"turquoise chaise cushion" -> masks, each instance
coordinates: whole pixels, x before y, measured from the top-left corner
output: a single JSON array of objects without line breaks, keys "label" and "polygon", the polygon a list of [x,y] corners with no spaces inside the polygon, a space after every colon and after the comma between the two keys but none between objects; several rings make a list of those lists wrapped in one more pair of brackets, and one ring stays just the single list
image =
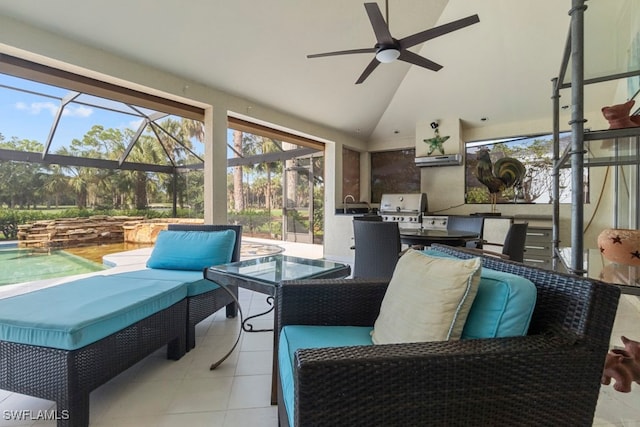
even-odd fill
[{"label": "turquoise chaise cushion", "polygon": [[306,326],[290,325],[282,328],[280,335],[278,351],[279,373],[290,427],[294,425],[294,380],[293,371],[295,351],[301,348],[311,348],[334,347],[366,345],[373,345],[370,334],[374,327],[334,326]]},{"label": "turquoise chaise cushion", "polygon": [[227,263],[231,260],[235,244],[235,230],[213,231],[184,231],[164,230],[159,233],[151,255],[147,263],[147,268],[178,270],[195,270],[200,271],[209,266]]},{"label": "turquoise chaise cushion", "polygon": [[219,288],[219,285],[211,281],[204,279],[202,271],[182,270],[150,269],[142,269],[110,275],[113,277],[119,277],[143,280],[161,280],[178,282],[187,285],[187,297],[198,295]]},{"label": "turquoise chaise cushion", "polygon": [[108,276],[94,276],[7,298],[0,299],[0,339],[6,341],[67,350],[75,350],[97,341],[183,300],[188,292],[185,284],[163,280],[139,280],[132,278],[116,278]]}]

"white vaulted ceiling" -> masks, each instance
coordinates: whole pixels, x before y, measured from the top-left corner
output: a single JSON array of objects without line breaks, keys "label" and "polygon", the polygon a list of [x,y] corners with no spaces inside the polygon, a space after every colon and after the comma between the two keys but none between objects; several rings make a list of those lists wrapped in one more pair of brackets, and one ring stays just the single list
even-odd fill
[{"label": "white vaulted ceiling", "polygon": [[[380,65],[362,85],[353,84],[373,56],[366,54],[307,59],[307,54],[374,46],[375,38],[361,0],[342,0],[192,0],[180,1],[158,0],[21,0],[0,2],[0,14],[118,55],[123,56],[299,117],[331,127],[366,140],[388,140],[413,134],[417,120],[455,117],[479,126],[481,117],[489,117],[492,124],[547,117],[551,114],[551,80],[558,72],[569,24],[570,0],[389,0],[391,34],[398,38],[477,13],[481,22],[430,41],[411,49],[444,66],[436,72],[399,62]],[[378,1],[384,15],[384,1]]]}]

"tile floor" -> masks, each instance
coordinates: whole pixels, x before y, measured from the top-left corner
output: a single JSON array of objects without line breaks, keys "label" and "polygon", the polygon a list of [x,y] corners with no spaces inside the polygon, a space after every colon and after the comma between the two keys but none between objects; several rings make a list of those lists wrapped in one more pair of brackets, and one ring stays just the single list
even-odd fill
[{"label": "tile floor", "polygon": [[[277,409],[270,404],[272,333],[243,333],[237,350],[214,371],[209,371],[209,365],[225,354],[235,340],[239,327],[239,319],[226,319],[223,309],[197,326],[197,346],[178,361],[167,361],[162,350],[156,352],[98,389],[91,394],[91,427],[163,427],[167,426],[212,427],[277,427]],[[593,426],[617,426],[621,427],[640,426],[640,385],[634,383],[632,392],[627,394],[615,392],[611,386],[602,386]],[[11,411],[30,411],[33,415],[41,411],[52,410],[55,406],[52,402],[0,390],[0,426],[55,426],[55,422],[38,420],[29,422],[7,419]],[[640,298],[631,296],[622,296],[612,336],[612,345],[620,345],[620,334],[640,340]],[[264,295],[240,289],[240,301],[246,316],[261,312],[268,308]],[[274,322],[270,314],[254,321],[255,328],[269,328]],[[312,249],[304,254],[309,257],[317,257]]]},{"label": "tile floor", "polygon": [[[614,390],[612,386],[602,386],[594,420],[593,426],[640,427],[640,384],[633,383],[631,393],[621,393]],[[611,346],[623,346],[619,336],[623,335],[631,339],[640,340],[640,297],[623,294],[620,300],[611,338]]]},{"label": "tile floor", "polygon": [[[153,427],[157,426],[222,427],[250,426],[257,427],[277,427],[277,408],[270,405],[272,333],[243,333],[237,350],[213,372],[209,370],[209,365],[225,354],[236,338],[239,327],[238,319],[226,319],[223,309],[197,325],[197,346],[178,361],[170,361],[165,358],[164,348],[146,358],[92,393],[90,418],[92,427]],[[20,411],[29,410],[35,415],[40,411],[47,411],[56,408],[52,402],[0,390],[0,426],[56,426],[54,421],[23,422],[16,420],[7,420],[8,411]],[[258,313],[269,308],[263,295],[241,289],[239,298],[246,315]],[[257,328],[267,328],[273,326],[273,316],[270,314],[252,323]]]}]

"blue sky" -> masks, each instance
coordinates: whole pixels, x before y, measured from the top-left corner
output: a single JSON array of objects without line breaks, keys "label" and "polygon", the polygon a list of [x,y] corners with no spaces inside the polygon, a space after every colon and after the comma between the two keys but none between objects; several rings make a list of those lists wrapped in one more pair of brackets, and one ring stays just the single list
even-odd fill
[{"label": "blue sky", "polygon": [[[69,94],[69,90],[42,84],[6,75],[0,73],[0,132],[6,141],[12,138],[35,140],[44,144],[47,139],[57,111],[60,104],[60,99]],[[133,115],[112,111],[72,102],[64,108],[62,116],[56,129],[55,137],[49,152],[54,152],[62,146],[68,146],[73,139],[81,139],[93,125],[100,124],[107,128],[123,129],[127,128],[136,129],[141,122],[140,118]],[[122,109],[118,104],[86,95],[82,95],[76,100],[94,103],[112,108]],[[204,150],[199,143],[194,143],[196,153]],[[17,91],[6,87],[20,87],[24,91]],[[39,95],[31,92],[42,93],[46,96]]]}]

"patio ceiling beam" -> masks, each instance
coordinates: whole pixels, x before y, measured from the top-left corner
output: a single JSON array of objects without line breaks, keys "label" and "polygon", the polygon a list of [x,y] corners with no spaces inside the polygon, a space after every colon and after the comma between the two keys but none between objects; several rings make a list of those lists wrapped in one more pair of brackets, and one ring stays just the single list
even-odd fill
[{"label": "patio ceiling beam", "polygon": [[167,157],[173,166],[175,167],[176,165],[172,157],[170,152],[160,137],[154,125],[154,123],[150,122],[149,121],[150,127],[156,138],[156,139],[165,153]]},{"label": "patio ceiling beam", "polygon": [[[204,160],[196,153],[192,150],[180,140],[179,140],[171,133],[167,131],[164,127],[152,120],[150,124],[152,127],[156,127],[159,129],[171,139],[173,140],[178,144],[185,150],[189,152],[192,156],[196,157],[199,161],[204,162]],[[159,136],[156,131],[156,134],[159,140],[160,136]]]},{"label": "patio ceiling beam", "polygon": [[121,165],[124,163],[133,148],[142,134],[145,128],[149,122],[149,119],[145,117],[139,126],[135,134],[134,134],[125,150],[118,160],[118,164]]},{"label": "patio ceiling beam", "polygon": [[200,121],[204,121],[204,112],[203,108],[139,91],[63,70],[40,64],[5,54],[0,52],[0,72],[80,92],[104,98],[137,105],[154,110],[176,115]]},{"label": "patio ceiling beam", "polygon": [[121,165],[115,160],[111,160],[81,157],[70,156],[49,154],[44,160],[41,153],[35,152],[18,151],[14,150],[0,149],[0,160],[11,161],[16,161],[45,164],[55,164],[64,166],[88,167],[115,170],[128,170],[163,173],[172,174],[175,169],[173,166],[165,165],[159,165],[130,162],[126,162]]},{"label": "patio ceiling beam", "polygon": [[236,149],[231,144],[227,143],[227,147],[234,152],[237,157],[242,158],[244,157],[243,154]]},{"label": "patio ceiling beam", "polygon": [[273,140],[282,141],[306,147],[313,148],[317,151],[324,151],[324,143],[312,139],[304,136],[298,135],[251,122],[229,115],[228,118],[228,127],[233,129],[258,135],[269,138]]},{"label": "patio ceiling beam", "polygon": [[288,160],[294,158],[316,153],[318,150],[311,148],[299,148],[297,149],[289,150],[280,152],[276,152],[242,157],[244,158],[229,158],[227,166],[230,167],[252,165],[262,163],[269,163]]},{"label": "patio ceiling beam", "polygon": [[194,164],[181,165],[176,167],[175,169],[178,173],[191,172],[189,171],[199,170],[203,170],[204,168],[204,163],[192,163]]},{"label": "patio ceiling beam", "polygon": [[70,92],[62,98],[59,106],[57,110],[44,148],[42,154],[42,159],[45,159],[48,155],[48,153],[58,125],[63,113],[65,107],[76,98],[82,94],[78,92]]}]

